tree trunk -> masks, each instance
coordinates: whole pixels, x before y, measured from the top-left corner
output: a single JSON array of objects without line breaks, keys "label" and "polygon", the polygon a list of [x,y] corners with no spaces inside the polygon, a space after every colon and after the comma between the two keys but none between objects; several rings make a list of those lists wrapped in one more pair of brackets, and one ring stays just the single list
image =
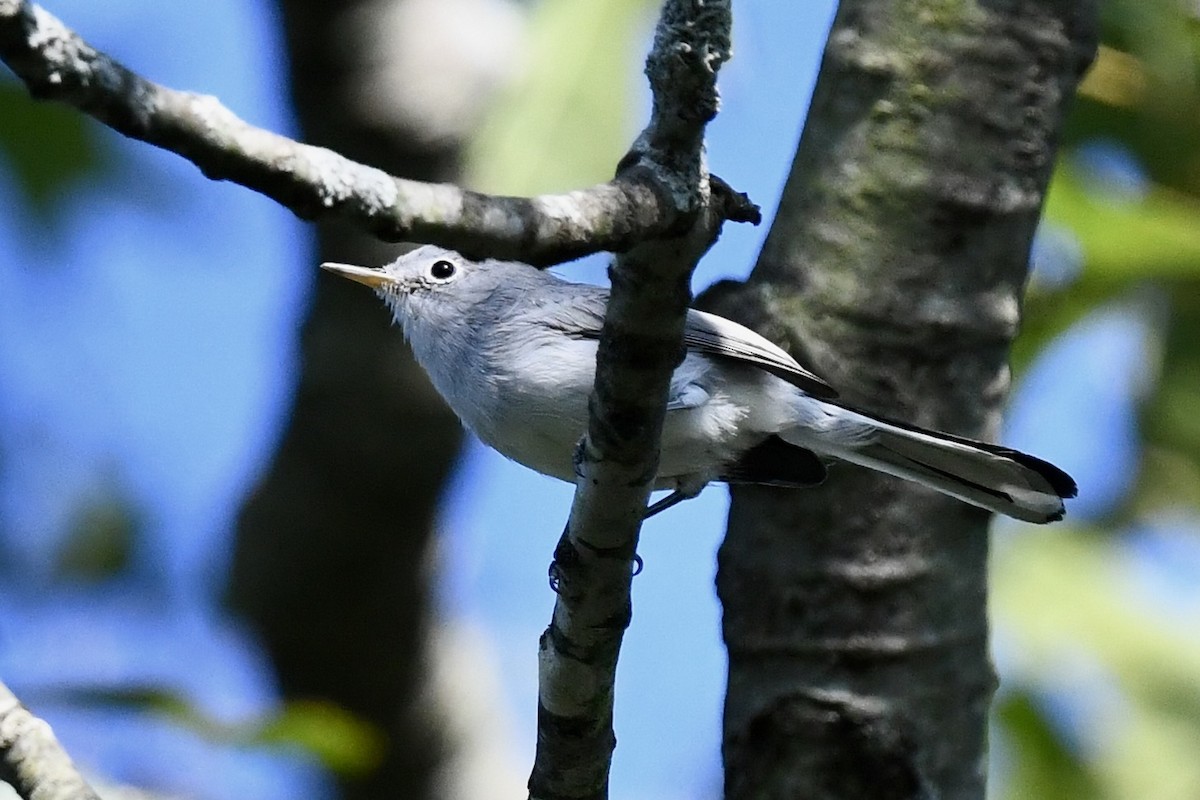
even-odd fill
[{"label": "tree trunk", "polygon": [[[972,2],[843,0],[834,23],[809,116],[775,221],[748,285],[715,291],[709,303],[786,341],[839,390],[847,404],[945,431],[993,437],[1008,384],[1007,352],[1017,328],[1028,257],[1067,104],[1095,48],[1096,10],[1089,2]],[[723,745],[727,798],[983,798],[987,712],[995,681],[989,660],[986,608],[987,513],[895,479],[839,464],[821,489],[795,492],[757,488],[736,489],[717,576],[730,662]]]},{"label": "tree trunk", "polygon": [[[462,427],[428,383],[378,299],[352,283],[322,274],[317,280],[300,339],[299,375],[288,423],[270,467],[241,512],[229,599],[261,635],[287,698],[327,698],[374,725],[387,738],[383,761],[372,774],[342,781],[345,798],[428,798],[448,743],[429,690],[433,527],[438,503],[460,445]],[[282,0],[280,7],[290,65],[292,95],[303,138],[399,176],[429,181],[460,179],[464,139],[494,76],[467,73],[450,82],[454,72],[432,58],[414,64],[413,49],[423,42],[437,41],[445,58],[473,64],[454,49],[456,31],[439,26],[454,19],[423,0],[339,3]],[[398,251],[342,223],[319,225],[316,252],[305,258],[313,271],[322,259],[376,265],[392,259]],[[464,0],[453,5],[489,6],[490,0]],[[474,19],[485,25],[487,8]],[[430,111],[447,112],[440,122]]]}]

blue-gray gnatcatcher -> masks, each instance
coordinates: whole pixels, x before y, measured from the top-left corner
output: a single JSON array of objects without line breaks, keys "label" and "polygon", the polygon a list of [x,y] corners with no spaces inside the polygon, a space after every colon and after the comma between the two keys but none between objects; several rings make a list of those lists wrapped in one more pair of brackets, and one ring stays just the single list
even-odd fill
[{"label": "blue-gray gnatcatcher", "polygon": [[[673,373],[654,488],[674,490],[672,495],[650,507],[650,514],[696,494],[711,481],[809,487],[825,477],[824,459],[843,460],[921,484],[971,504],[1026,521],[1044,523],[1063,517],[1063,498],[1076,496],[1076,484],[1069,475],[1046,461],[1010,449],[869,416],[836,403],[831,387],[765,338],[723,317],[692,310],[686,319],[686,358]],[[459,417],[483,441],[507,457],[541,473],[574,482],[573,452],[587,425],[588,399],[593,383],[598,339],[609,293],[602,288],[567,282],[524,263],[470,260],[450,250],[426,245],[377,270],[328,262],[321,267],[371,287],[387,303],[433,383]]]}]

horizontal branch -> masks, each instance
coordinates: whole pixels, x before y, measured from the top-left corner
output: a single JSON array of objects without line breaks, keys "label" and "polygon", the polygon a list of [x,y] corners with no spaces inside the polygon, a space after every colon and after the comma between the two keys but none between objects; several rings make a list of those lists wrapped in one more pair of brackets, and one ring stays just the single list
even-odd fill
[{"label": "horizontal branch", "polygon": [[353,222],[385,241],[417,241],[448,246],[469,256],[519,259],[542,266],[600,251],[623,251],[639,241],[665,234],[678,226],[677,205],[665,195],[661,184],[645,169],[624,169],[613,181],[570,193],[524,198],[486,195],[446,184],[433,184],[398,178],[323,148],[306,145],[246,123],[211,96],[170,89],[147,80],[91,46],[44,9],[23,0],[0,0],[0,58],[26,85],[33,96],[73,105],[122,134],[176,153],[194,162],[208,178],[233,181],[270,197],[304,219],[340,218]]}]

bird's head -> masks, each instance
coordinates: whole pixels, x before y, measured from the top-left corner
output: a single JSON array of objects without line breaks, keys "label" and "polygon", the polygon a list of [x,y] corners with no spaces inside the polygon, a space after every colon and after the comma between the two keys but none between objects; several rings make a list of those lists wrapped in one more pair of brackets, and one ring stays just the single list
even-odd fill
[{"label": "bird's head", "polygon": [[388,305],[396,319],[410,336],[419,329],[427,331],[448,330],[476,316],[479,308],[506,279],[506,273],[518,266],[494,261],[476,262],[443,247],[428,245],[417,248],[385,266],[377,269],[330,262],[320,264],[323,269],[371,287]]}]

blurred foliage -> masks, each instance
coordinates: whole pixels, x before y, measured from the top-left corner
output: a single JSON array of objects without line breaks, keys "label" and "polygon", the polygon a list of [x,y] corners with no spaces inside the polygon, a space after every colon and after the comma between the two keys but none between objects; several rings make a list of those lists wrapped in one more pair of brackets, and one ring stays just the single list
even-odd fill
[{"label": "blurred foliage", "polygon": [[70,533],[57,552],[56,571],[58,577],[70,582],[93,582],[117,575],[128,567],[132,556],[142,537],[144,520],[133,502],[123,493],[113,492],[111,495],[85,502],[78,508],[70,525]]},{"label": "blurred foliage", "polygon": [[[998,706],[998,720],[1018,753],[1009,798],[1196,798],[1200,788],[1200,702],[1200,641],[1193,626],[1167,618],[1121,541],[1108,538],[1101,530],[1079,530],[1021,536],[998,548],[993,568],[992,597],[997,616],[1011,624],[1006,630],[1014,667],[1006,677],[1021,687]],[[1076,712],[1070,720],[1055,719],[1054,704],[1039,704],[1029,693],[1063,693]]]},{"label": "blurred foliage", "polygon": [[630,99],[640,85],[635,65],[642,64],[657,4],[651,0],[574,0],[570,2],[537,3],[531,11],[523,76],[496,108],[472,143],[470,184],[484,191],[517,195],[566,191],[609,179],[631,142],[635,121],[645,117]]},{"label": "blurred foliage", "polygon": [[1195,196],[1154,184],[1142,196],[1130,197],[1108,191],[1102,186],[1088,186],[1085,179],[1069,161],[1058,172],[1047,200],[1046,212],[1049,219],[1070,229],[1080,241],[1089,281],[1119,285],[1133,279],[1194,279],[1200,276],[1200,228],[1195,224],[1200,215],[1200,200]]},{"label": "blurred foliage", "polygon": [[75,110],[59,104],[33,101],[23,85],[10,80],[0,80],[0,106],[4,111],[0,116],[0,156],[24,193],[28,210],[36,215],[38,223],[51,224],[56,222],[56,212],[61,209],[60,199],[63,192],[89,175],[103,171],[108,166],[109,156],[99,138],[100,128],[91,119]]},{"label": "blurred foliage", "polygon": [[151,714],[166,718],[183,728],[211,742],[234,747],[263,748],[299,748],[309,753],[334,773],[351,776],[369,774],[383,760],[387,736],[372,724],[333,703],[317,700],[299,700],[286,702],[273,714],[259,718],[230,722],[215,718],[185,697],[165,687],[124,685],[119,687],[73,687],[53,692],[43,692],[40,697],[64,701],[76,707],[100,706],[126,709],[134,713]]},{"label": "blurred foliage", "polygon": [[[1200,796],[1200,638],[1195,624],[1172,623],[1161,599],[1150,599],[1131,551],[1141,539],[1137,528],[1143,521],[1168,515],[1188,520],[1183,536],[1195,538],[1200,524],[1200,24],[1197,7],[1173,0],[1111,0],[1103,5],[1103,47],[1083,84],[1065,133],[1062,158],[1047,200],[1044,234],[1071,238],[1064,260],[1078,259],[1078,273],[1063,281],[1034,280],[1025,306],[1025,325],[1013,356],[1017,370],[1034,359],[1046,343],[1089,313],[1153,290],[1166,308],[1150,320],[1161,338],[1160,363],[1146,366],[1155,379],[1141,406],[1142,463],[1132,492],[1100,528],[1030,533],[998,547],[993,582],[995,620],[1005,655],[1018,662],[1015,674],[1005,673],[995,719],[998,734],[1012,758],[993,794],[1014,800],[1127,799],[1170,800]],[[1110,156],[1106,165],[1093,158],[1097,145]]]},{"label": "blurred foliage", "polygon": [[260,745],[286,745],[302,747],[317,757],[327,767],[340,775],[365,775],[375,770],[384,757],[386,742],[385,734],[366,721],[330,702],[314,701],[289,701],[279,714],[261,724],[243,730],[242,743]]},{"label": "blurred foliage", "polygon": [[1034,697],[1020,692],[1009,692],[997,699],[994,713],[998,721],[1008,735],[1006,741],[1012,751],[1013,770],[1006,778],[1008,796],[1015,798],[1055,798],[1059,800],[1100,800],[1102,795],[1098,781],[1069,749],[1043,715]]}]

